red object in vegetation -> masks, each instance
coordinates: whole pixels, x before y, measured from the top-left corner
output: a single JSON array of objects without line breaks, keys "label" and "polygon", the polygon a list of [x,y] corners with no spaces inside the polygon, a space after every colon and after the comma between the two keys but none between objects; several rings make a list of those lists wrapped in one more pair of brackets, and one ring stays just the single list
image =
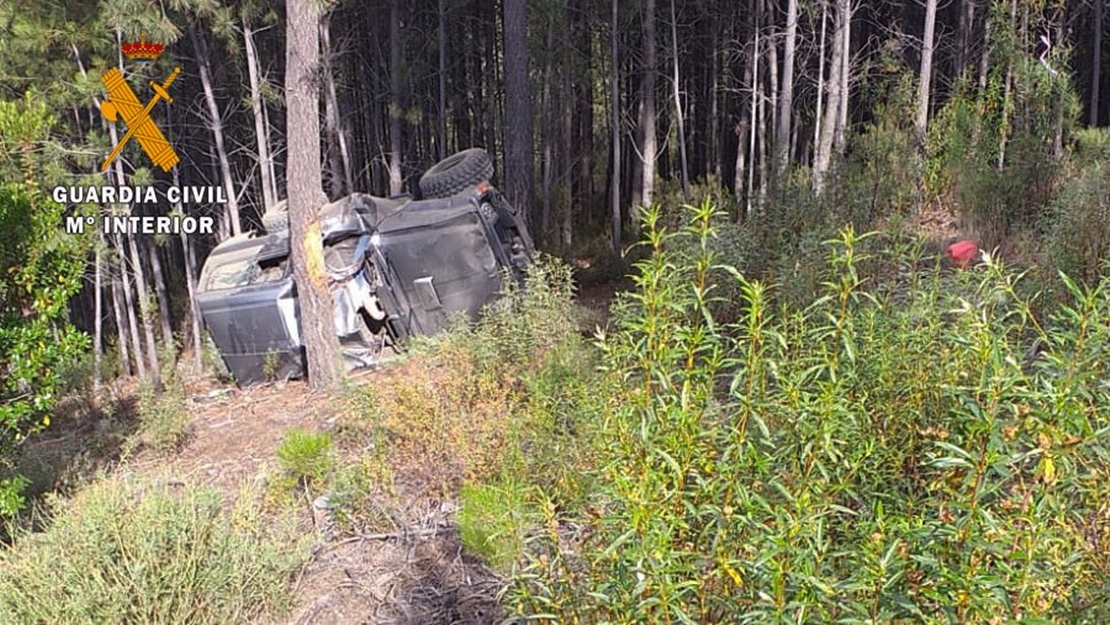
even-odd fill
[{"label": "red object in vegetation", "polygon": [[969,264],[975,259],[978,254],[979,249],[976,242],[971,240],[963,240],[952,244],[947,249],[947,253],[950,259],[961,269],[966,269]]}]

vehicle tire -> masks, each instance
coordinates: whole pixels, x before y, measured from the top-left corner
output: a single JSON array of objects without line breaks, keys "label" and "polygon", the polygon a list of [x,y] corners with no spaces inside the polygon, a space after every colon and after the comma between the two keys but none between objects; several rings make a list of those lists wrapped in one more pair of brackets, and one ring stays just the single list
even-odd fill
[{"label": "vehicle tire", "polygon": [[289,222],[288,205],[286,200],[282,200],[265,211],[261,218],[262,226],[266,232],[273,233],[285,231],[289,229]]},{"label": "vehicle tire", "polygon": [[487,151],[481,148],[471,148],[452,155],[442,160],[426,171],[419,181],[419,186],[422,196],[427,199],[448,197],[479,183],[490,180],[493,173],[493,164]]}]

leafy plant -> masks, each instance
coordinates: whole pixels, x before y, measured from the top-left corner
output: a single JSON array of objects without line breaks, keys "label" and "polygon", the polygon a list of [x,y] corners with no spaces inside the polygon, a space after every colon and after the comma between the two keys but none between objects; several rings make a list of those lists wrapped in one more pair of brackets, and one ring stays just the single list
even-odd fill
[{"label": "leafy plant", "polygon": [[335,466],[335,460],[332,454],[332,437],[328,432],[311,433],[299,428],[288,431],[276,452],[278,463],[281,468],[296,479],[300,485],[310,489],[322,487]]},{"label": "leafy plant", "polygon": [[266,614],[278,615],[292,605],[288,581],[305,557],[304,541],[288,518],[263,518],[249,493],[241,493],[229,514],[222,510],[221,494],[215,490],[159,481],[134,481],[118,477],[99,480],[71,500],[57,504],[50,523],[41,534],[18,536],[13,545],[0,550],[0,565],[7,573],[0,578],[0,621],[16,623],[58,623],[75,622],[224,624],[253,621]]}]

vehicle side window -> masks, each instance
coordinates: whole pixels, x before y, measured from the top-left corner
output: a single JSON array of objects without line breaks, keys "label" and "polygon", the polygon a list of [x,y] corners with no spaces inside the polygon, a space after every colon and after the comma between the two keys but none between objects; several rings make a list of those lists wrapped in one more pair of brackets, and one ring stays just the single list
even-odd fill
[{"label": "vehicle side window", "polygon": [[228,263],[214,267],[209,271],[207,283],[203,286],[203,290],[209,291],[233,288],[278,281],[286,277],[287,263],[287,258],[261,262],[253,261],[237,263]]}]

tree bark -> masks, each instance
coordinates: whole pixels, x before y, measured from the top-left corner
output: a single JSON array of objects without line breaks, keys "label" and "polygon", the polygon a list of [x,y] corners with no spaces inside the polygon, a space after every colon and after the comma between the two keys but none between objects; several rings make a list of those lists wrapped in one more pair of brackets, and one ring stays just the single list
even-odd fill
[{"label": "tree bark", "polygon": [[340,379],[339,347],[334,324],[334,304],[325,273],[320,227],[317,217],[322,191],[319,121],[319,86],[317,80],[319,65],[319,4],[314,0],[286,0],[286,78],[285,82],[288,146],[287,178],[290,225],[291,257],[299,301],[301,336],[304,346],[309,388],[314,391],[335,390]]},{"label": "tree bark", "polygon": [[929,104],[931,92],[931,82],[935,26],[937,7],[937,0],[926,0],[926,7],[924,29],[916,104],[915,127],[918,151],[920,156],[924,148],[927,129]]},{"label": "tree bark", "polygon": [[798,16],[797,0],[788,0],[787,11],[786,35],[783,58],[783,74],[775,142],[775,167],[776,179],[781,183],[782,177],[788,165],[790,152],[789,148],[791,133],[791,123],[793,102],[794,62]]},{"label": "tree bark", "polygon": [[[203,352],[201,318],[197,297],[197,273],[195,255],[192,242],[185,230],[181,228],[179,235],[181,241],[185,271],[187,292],[189,303],[190,333],[195,368],[198,372],[202,370],[203,364],[202,356]],[[173,174],[173,182],[175,186],[180,186],[180,177],[178,169],[174,167]],[[179,203],[173,207],[176,213],[184,213],[183,206]]]},{"label": "tree bark", "polygon": [[621,214],[620,199],[621,165],[620,142],[621,138],[620,125],[620,103],[618,37],[619,19],[618,0],[612,0],[611,9],[610,50],[611,55],[610,74],[611,106],[610,114],[611,118],[611,147],[612,165],[611,188],[611,226],[612,230],[611,239],[614,252],[619,254],[622,248],[621,233]]},{"label": "tree bark", "polygon": [[278,201],[270,148],[270,140],[269,127],[265,120],[261,91],[260,71],[253,31],[248,20],[244,18],[242,23],[250,90],[251,105],[259,164],[260,178],[263,195],[264,209],[271,207]]},{"label": "tree bark", "polygon": [[145,246],[151,267],[154,288],[158,304],[162,338],[163,342],[172,344],[174,340],[172,325],[172,319],[168,296],[160,258],[156,241],[150,238]]},{"label": "tree bark", "polygon": [[199,74],[209,117],[209,127],[213,135],[219,166],[221,181],[227,199],[226,210],[227,222],[232,236],[241,233],[238,197],[236,192],[224,139],[223,126],[218,105],[214,93],[210,72],[210,59],[204,37],[199,35],[191,24],[188,29],[197,54]]},{"label": "tree bark", "polygon": [[439,122],[437,126],[437,158],[441,160],[447,157],[447,84],[446,80],[447,68],[446,56],[447,52],[447,10],[445,4],[446,0],[438,0],[438,17],[437,26],[438,48],[438,102]]},{"label": "tree bark", "polygon": [[842,156],[846,149],[846,131],[848,118],[850,94],[851,34],[851,25],[852,11],[851,2],[847,0],[844,4],[845,12],[841,60],[840,85],[840,94],[836,127],[834,138],[834,148],[837,154]]},{"label": "tree bark", "polygon": [[823,99],[825,88],[825,71],[826,41],[828,6],[827,0],[821,0],[821,23],[818,50],[818,76],[814,122],[814,132],[813,141],[814,157],[816,157],[816,150],[820,140],[823,105]]},{"label": "tree bark", "polygon": [[[401,0],[390,0],[389,18],[390,22],[390,70],[389,147],[388,170],[390,195],[399,195],[402,191],[402,118],[403,114],[402,91],[402,53],[401,30]],[[311,0],[285,0],[289,2],[306,2]]]},{"label": "tree bark", "polygon": [[1101,75],[1102,40],[1103,22],[1103,0],[1093,0],[1093,35],[1091,77],[1090,108],[1089,125],[1094,127],[1099,125],[1099,106]]},{"label": "tree bark", "polygon": [[505,112],[504,140],[505,148],[505,174],[506,198],[534,224],[531,207],[532,201],[534,169],[534,144],[527,30],[527,0],[503,0]]},{"label": "tree bark", "polygon": [[326,104],[325,109],[326,129],[329,139],[329,154],[333,155],[330,163],[333,192],[334,196],[340,196],[354,191],[354,185],[350,154],[346,138],[345,125],[339,114],[335,81],[331,60],[332,53],[330,41],[330,19],[325,15],[320,23],[320,34],[323,53],[322,74],[324,78]]},{"label": "tree bark", "polygon": [[656,0],[645,0],[643,17],[644,39],[643,56],[644,60],[639,122],[640,138],[640,152],[637,170],[639,174],[638,187],[634,190],[631,209],[631,226],[635,233],[639,228],[642,208],[651,206],[653,199],[657,144],[656,139],[656,119],[655,82],[657,70],[657,43],[655,23]]},{"label": "tree bark", "polygon": [[961,0],[957,33],[957,41],[955,53],[955,75],[958,79],[966,73],[970,52],[970,46],[976,8],[976,0]]},{"label": "tree bark", "polygon": [[821,125],[821,133],[815,154],[813,171],[815,192],[819,195],[824,194],[825,180],[831,161],[832,149],[838,123],[841,95],[841,73],[845,51],[844,46],[844,35],[847,25],[847,16],[849,0],[837,0],[836,25],[833,38],[833,46],[829,78],[826,84],[827,90],[827,99]]},{"label": "tree bark", "polygon": [[[119,351],[120,363],[120,373],[127,377],[133,376],[133,371],[128,344],[129,331],[131,327],[124,312],[124,299],[121,286],[121,278],[117,275],[113,274],[111,278],[112,299],[117,335],[117,347]],[[103,237],[101,232],[101,242],[106,248],[107,244]],[[122,269],[122,266],[117,266],[117,269]]]},{"label": "tree bark", "polygon": [[687,148],[684,116],[680,92],[680,73],[677,34],[677,21],[675,5],[675,0],[671,0],[670,4],[673,66],[673,92],[678,134],[680,161],[680,178],[682,191],[685,201],[690,202],[689,188]]},{"label": "tree bark", "polygon": [[103,235],[99,234],[95,244],[94,267],[94,321],[93,354],[94,362],[93,383],[94,399],[98,399],[102,380],[103,324],[103,298],[102,294],[103,282]]}]

